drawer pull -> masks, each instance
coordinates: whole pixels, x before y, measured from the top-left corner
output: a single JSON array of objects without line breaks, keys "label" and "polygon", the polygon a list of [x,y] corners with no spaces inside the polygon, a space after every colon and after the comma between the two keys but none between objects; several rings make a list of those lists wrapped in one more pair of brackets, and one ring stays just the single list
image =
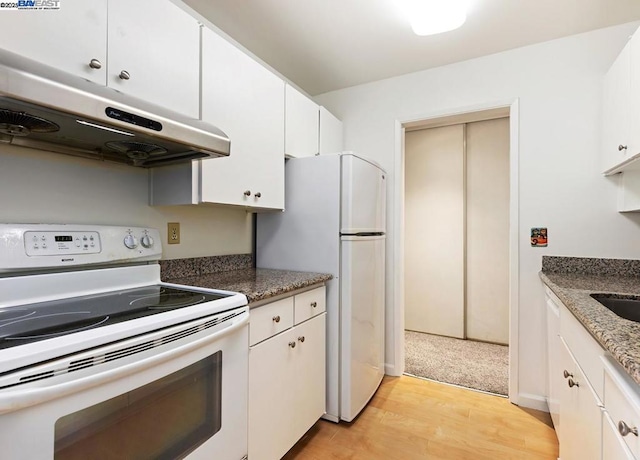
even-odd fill
[{"label": "drawer pull", "polygon": [[102,65],[100,61],[99,60],[94,58],[93,60],[92,58],[89,64],[89,67],[93,69],[101,69]]},{"label": "drawer pull", "polygon": [[289,343],[290,348],[295,348],[296,346],[296,342],[294,341],[290,342]]},{"label": "drawer pull", "polygon": [[566,370],[564,370],[563,373],[563,375],[565,379],[571,377],[573,377],[573,374],[570,373]]},{"label": "drawer pull", "polygon": [[130,79],[130,75],[128,71],[124,70],[122,70],[119,75],[118,75],[120,79],[124,80],[128,80]]},{"label": "drawer pull", "polygon": [[568,382],[568,386],[571,388],[575,387],[579,387],[579,383],[575,381],[571,378],[569,378]]},{"label": "drawer pull", "polygon": [[279,315],[278,315],[276,316],[275,316],[272,318],[275,323],[279,323],[281,319]]},{"label": "drawer pull", "polygon": [[618,430],[620,434],[624,437],[631,433],[635,435],[637,438],[638,434],[638,430],[637,427],[630,427],[622,420],[618,422]]},{"label": "drawer pull", "polygon": [[618,149],[619,151],[626,150],[628,147],[625,145],[620,144],[618,147]]},{"label": "drawer pull", "polygon": [[298,336],[298,340],[302,343],[304,343],[305,339],[305,337],[304,336],[300,336],[299,338]]},{"label": "drawer pull", "polygon": [[249,190],[245,190],[243,194],[248,197],[251,195],[251,191]]},{"label": "drawer pull", "polygon": [[312,302],[310,305],[314,308],[318,307],[317,306],[317,302]]}]

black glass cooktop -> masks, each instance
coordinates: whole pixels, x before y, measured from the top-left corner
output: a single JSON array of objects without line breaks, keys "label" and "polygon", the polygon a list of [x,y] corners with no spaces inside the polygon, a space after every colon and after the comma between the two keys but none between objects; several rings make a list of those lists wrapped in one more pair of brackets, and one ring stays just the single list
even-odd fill
[{"label": "black glass cooktop", "polygon": [[16,307],[0,308],[0,349],[2,349],[94,328],[212,301],[230,296],[227,294],[213,294],[155,285],[144,287],[38,303]]}]

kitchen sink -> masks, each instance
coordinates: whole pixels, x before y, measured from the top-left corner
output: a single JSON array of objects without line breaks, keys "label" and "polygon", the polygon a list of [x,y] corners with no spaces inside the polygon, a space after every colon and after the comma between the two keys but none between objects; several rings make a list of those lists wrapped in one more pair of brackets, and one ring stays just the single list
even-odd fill
[{"label": "kitchen sink", "polygon": [[630,295],[626,296],[622,296],[614,294],[592,294],[590,296],[617,315],[623,318],[634,321],[640,322],[640,296],[636,296]]}]

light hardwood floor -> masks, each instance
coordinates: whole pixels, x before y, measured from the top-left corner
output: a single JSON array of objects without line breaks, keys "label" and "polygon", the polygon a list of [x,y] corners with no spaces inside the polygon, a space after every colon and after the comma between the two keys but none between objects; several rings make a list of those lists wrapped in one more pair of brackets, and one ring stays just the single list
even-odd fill
[{"label": "light hardwood floor", "polygon": [[348,459],[366,460],[415,459],[510,459],[556,459],[558,455],[558,441],[547,413],[513,406],[507,399],[406,376],[398,377],[385,377],[374,398],[354,422],[336,424],[322,420],[318,421],[284,458],[284,460],[315,460]]}]

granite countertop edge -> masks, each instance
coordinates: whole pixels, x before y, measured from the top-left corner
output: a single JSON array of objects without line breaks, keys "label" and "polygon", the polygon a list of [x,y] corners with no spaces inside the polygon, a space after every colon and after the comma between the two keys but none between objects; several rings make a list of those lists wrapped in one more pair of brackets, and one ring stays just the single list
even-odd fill
[{"label": "granite countertop edge", "polygon": [[332,274],[309,272],[304,272],[270,269],[253,268],[198,275],[186,277],[162,279],[166,282],[197,287],[237,292],[245,295],[250,305],[254,303],[323,283],[333,278]]},{"label": "granite countertop edge", "polygon": [[541,271],[539,275],[541,279],[549,288],[564,304],[585,328],[598,342],[627,372],[636,383],[640,384],[640,324],[620,317],[591,297],[591,293],[607,293],[627,295],[640,295],[640,278],[571,274]]}]

